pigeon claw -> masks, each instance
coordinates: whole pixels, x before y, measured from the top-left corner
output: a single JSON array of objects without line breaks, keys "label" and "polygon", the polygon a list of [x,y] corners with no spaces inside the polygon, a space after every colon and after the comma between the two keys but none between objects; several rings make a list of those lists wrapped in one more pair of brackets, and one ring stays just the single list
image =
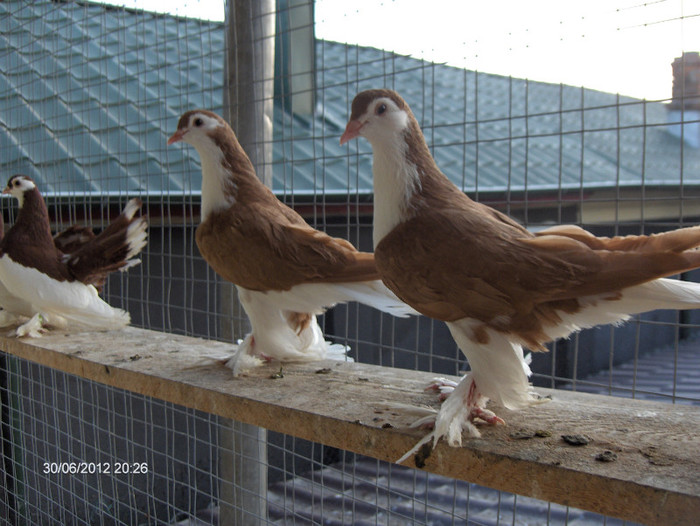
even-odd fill
[{"label": "pigeon claw", "polygon": [[501,418],[491,411],[480,407],[474,407],[470,409],[469,418],[473,423],[476,418],[483,421],[490,425],[504,425],[505,421]]},{"label": "pigeon claw", "polygon": [[258,357],[266,363],[269,363],[273,361],[273,358],[264,354],[265,353],[260,353],[259,352]]},{"label": "pigeon claw", "polygon": [[479,392],[476,386],[476,382],[472,379],[465,402],[469,413],[468,419],[472,422],[478,419],[490,425],[504,425],[505,421],[501,418],[491,411],[484,408],[486,400]]},{"label": "pigeon claw", "polygon": [[432,381],[425,389],[426,392],[431,391],[438,393],[438,400],[442,402],[452,393],[457,385],[457,382],[452,381],[442,377],[435,377]]}]

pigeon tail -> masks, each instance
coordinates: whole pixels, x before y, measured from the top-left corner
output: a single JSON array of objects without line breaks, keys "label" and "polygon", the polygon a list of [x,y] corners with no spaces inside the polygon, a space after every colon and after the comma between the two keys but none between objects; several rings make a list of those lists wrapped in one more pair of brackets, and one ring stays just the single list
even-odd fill
[{"label": "pigeon tail", "polygon": [[[700,283],[679,280],[675,279],[663,278],[622,290],[622,298],[618,301],[621,305],[618,310],[624,310],[629,314],[635,314],[658,309],[695,309],[700,308]],[[615,301],[608,302],[613,306]]]},{"label": "pigeon tail", "polygon": [[680,310],[700,308],[700,283],[666,278],[662,278],[624,289],[616,294],[603,294],[585,297],[578,299],[581,309],[577,312],[571,313],[557,312],[561,320],[556,326],[545,327],[544,331],[550,340],[567,337],[574,332],[604,324],[611,324],[618,325],[626,321],[633,315],[660,309],[669,309]]},{"label": "pigeon tail", "polygon": [[147,221],[145,216],[134,219],[135,213],[141,208],[142,204],[141,199],[135,198],[128,202],[122,215],[128,218],[129,222],[127,229],[125,242],[128,248],[127,252],[126,259],[129,260],[139,253],[146,246],[147,240],[147,236],[146,232],[147,226]]},{"label": "pigeon tail", "polygon": [[419,313],[403,302],[389,289],[379,280],[371,281],[335,284],[338,292],[344,299],[340,301],[355,301],[372,307],[397,317],[407,317],[411,315],[418,315]]},{"label": "pigeon tail", "polygon": [[121,214],[98,235],[84,243],[69,255],[66,260],[66,264],[72,276],[83,283],[93,285],[101,290],[109,273],[119,270],[123,271],[139,263],[139,259],[132,259],[145,247],[147,238],[147,220],[145,216],[135,217],[136,212],[142,207],[141,199],[135,198],[129,201]]},{"label": "pigeon tail", "polygon": [[405,317],[418,314],[415,310],[403,302],[379,280],[345,283],[306,283],[297,285],[286,291],[269,291],[265,293],[279,308],[295,312],[321,314],[328,308],[333,307],[338,304],[353,301],[367,305],[398,317]]},{"label": "pigeon tail", "polygon": [[61,316],[65,319],[79,325],[93,329],[102,330],[114,330],[124,328],[130,324],[130,314],[124,310],[110,307],[109,311],[106,310],[100,313],[94,312],[82,312],[78,311],[74,312],[61,312]]},{"label": "pigeon tail", "polygon": [[[55,246],[62,252],[67,255],[69,255],[78,249],[83,245],[94,238],[95,235],[91,227],[80,225],[72,225],[65,230],[53,236]],[[65,256],[67,261],[68,256]]]}]

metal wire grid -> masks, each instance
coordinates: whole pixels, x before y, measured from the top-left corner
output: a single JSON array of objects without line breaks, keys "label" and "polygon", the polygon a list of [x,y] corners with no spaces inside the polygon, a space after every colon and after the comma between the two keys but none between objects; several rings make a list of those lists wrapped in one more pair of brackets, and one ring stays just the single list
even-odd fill
[{"label": "metal wire grid", "polygon": [[7,506],[2,515],[6,524],[168,524],[180,514],[193,515],[196,510],[205,510],[217,495],[217,418],[195,411],[148,399],[122,390],[110,388],[44,367],[3,355],[7,366],[9,385],[18,388],[11,392],[10,417],[12,424],[11,436],[4,436],[5,474],[13,491],[14,506]]},{"label": "metal wire grid", "polygon": [[[504,208],[535,228],[550,221],[572,221],[568,208],[584,201],[585,144],[597,134],[611,136],[618,165],[625,159],[620,137],[633,133],[642,145],[640,167],[643,181],[648,163],[646,135],[663,124],[647,103],[618,97],[601,102],[583,88],[557,87],[554,110],[529,106],[530,94],[543,87],[536,82],[507,78],[506,105],[496,117],[481,117],[490,102],[481,87],[495,80],[490,76],[464,70],[458,83],[445,84],[443,65],[403,58],[390,52],[346,46],[339,55],[336,43],[316,43],[316,102],[323,119],[310,119],[308,130],[300,132],[292,118],[276,125],[274,141],[284,148],[312,139],[311,157],[297,151],[273,161],[282,181],[281,199],[300,207],[311,204],[308,220],[317,227],[348,238],[365,251],[372,247],[362,178],[369,165],[368,145],[352,146],[350,154],[334,150],[351,98],[361,89],[380,85],[417,91],[410,102],[444,171],[457,169],[463,185],[474,197]],[[219,513],[219,487],[225,480],[218,471],[219,433],[228,427],[212,417],[33,366],[6,356],[13,415],[10,444],[14,466],[4,474],[22,472],[24,494],[2,493],[6,505],[19,497],[25,507],[15,508],[29,523],[168,523],[184,517]],[[605,519],[424,474],[271,433],[268,444],[270,489],[265,497],[269,523],[366,523],[513,524],[525,519],[533,508],[538,521],[599,523]],[[163,224],[152,227],[142,266],[110,281],[107,291],[109,302],[129,308],[136,326],[219,339],[224,315],[218,280],[197,255],[193,240],[192,203],[175,194],[197,192],[196,165],[189,167],[161,143],[164,172],[156,179],[144,178],[141,194]],[[699,326],[694,319],[673,314],[637,320],[620,329],[602,329],[555,344],[534,379],[537,384],[636,397],[657,396],[673,402],[699,402],[691,375],[694,344],[683,339]],[[112,85],[127,90],[154,68],[181,70],[177,91],[168,82],[152,84],[128,100],[135,108],[149,108],[158,99],[171,101],[170,107],[190,109],[193,99],[218,111],[217,97],[222,25],[196,22],[199,34],[193,51],[191,29],[168,18],[113,18],[108,10],[78,3],[84,14],[61,24],[63,32],[94,24],[101,26],[117,63],[132,63]],[[357,361],[455,374],[467,365],[442,324],[429,320],[397,320],[353,305],[336,308],[324,318],[327,336],[350,345]],[[75,458],[109,463],[145,461],[150,473],[119,478],[42,475],[40,464],[50,458],[62,463]],[[538,217],[530,197],[536,172],[527,153],[539,143],[554,150],[554,190],[540,199],[554,207],[553,215]],[[649,221],[626,226],[618,219],[620,206],[640,198],[616,190],[593,201],[613,203],[616,213],[607,224],[615,234],[681,226],[693,220],[683,214],[683,203],[694,199],[693,189],[680,186],[681,215],[677,221]],[[162,108],[149,112],[150,121],[132,120],[125,109],[117,122],[97,120],[100,130],[155,127],[172,133],[178,113]],[[73,211],[85,209],[85,194],[71,185],[76,181],[58,177],[57,192],[68,196],[65,208],[56,208],[59,222],[79,221]],[[505,151],[505,190],[496,194],[488,190],[486,163],[492,144]],[[566,138],[578,138],[579,186],[567,184],[563,172]],[[663,332],[658,363],[670,364],[670,373],[648,370],[640,344]],[[170,58],[155,64],[147,48],[135,49],[129,39],[140,32],[156,35],[150,47]],[[345,166],[346,198],[339,201],[327,168],[339,162]],[[449,90],[466,100],[457,114],[443,115],[435,108]],[[121,184],[102,166],[89,172],[94,182],[107,188]],[[603,348],[601,372],[588,374],[587,364],[591,347]],[[25,17],[22,3],[10,2],[10,14],[28,28],[39,22]],[[591,117],[612,106],[617,114],[614,124],[591,124]],[[109,106],[104,78],[90,78],[99,104]],[[86,219],[99,227],[106,223],[105,207],[87,208]],[[91,40],[84,38],[70,50],[71,59],[79,64]],[[136,166],[149,165],[152,155],[142,150],[129,154]],[[297,178],[300,170],[312,170],[312,193]],[[116,158],[129,148],[128,140],[120,138],[112,146]],[[111,66],[94,57],[98,72],[107,77]],[[23,105],[6,97],[9,112],[20,112]],[[647,382],[639,375],[644,370],[664,380]],[[57,67],[43,81],[58,81],[62,76]],[[646,194],[641,184],[643,204],[660,198]],[[31,396],[18,394],[19,385],[29,386]],[[681,143],[678,154],[682,164],[687,153]],[[489,127],[501,130],[496,138],[488,136]],[[13,172],[25,168],[21,160],[12,165]],[[519,192],[518,177],[529,192]],[[122,205],[129,191],[119,190]],[[288,16],[287,10],[279,10],[278,20]],[[58,112],[59,99],[48,99]],[[54,12],[70,7],[57,3]]]},{"label": "metal wire grid", "polygon": [[[221,435],[231,433],[231,423],[225,419],[107,386],[2,354],[9,387],[22,387],[3,391],[13,399],[9,405],[11,431],[2,441],[6,495],[1,502],[3,524],[81,525],[86,524],[115,525],[177,525],[230,524],[232,519],[256,520],[263,524],[510,524],[531,522],[553,524],[598,524],[606,520],[598,515],[496,491],[463,482],[337,450],[284,435],[269,445],[270,463],[263,466],[269,473],[270,485],[266,494],[260,496],[266,512],[257,516],[222,498],[232,483],[230,474],[241,461],[236,452],[228,449]],[[619,524],[623,521],[608,520],[607,524]]]}]

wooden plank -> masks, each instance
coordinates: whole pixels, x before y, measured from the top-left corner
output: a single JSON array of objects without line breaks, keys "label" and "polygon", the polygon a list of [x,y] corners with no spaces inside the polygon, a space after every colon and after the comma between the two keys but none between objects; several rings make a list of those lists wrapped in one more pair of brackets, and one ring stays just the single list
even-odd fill
[{"label": "wooden plank", "polygon": [[[361,364],[331,362],[285,365],[282,378],[273,378],[279,366],[264,366],[241,378],[233,378],[220,362],[234,347],[229,344],[133,328],[107,333],[53,334],[34,340],[0,339],[1,348],[13,355],[91,380],[221,416],[388,461],[395,461],[423,435],[424,431],[405,429],[411,418],[384,408],[386,402],[436,406],[435,396],[422,391],[433,374]],[[519,412],[498,411],[508,422],[507,426],[481,427],[482,438],[465,438],[463,448],[452,448],[441,442],[425,463],[424,470],[507,491],[648,524],[696,524],[700,515],[700,408],[542,389],[540,393],[553,396],[551,402]],[[564,435],[585,434],[592,440],[587,446],[573,447],[560,438]],[[607,450],[617,455],[611,463],[595,459]],[[530,435],[539,430],[550,436],[519,439],[519,434]]]}]

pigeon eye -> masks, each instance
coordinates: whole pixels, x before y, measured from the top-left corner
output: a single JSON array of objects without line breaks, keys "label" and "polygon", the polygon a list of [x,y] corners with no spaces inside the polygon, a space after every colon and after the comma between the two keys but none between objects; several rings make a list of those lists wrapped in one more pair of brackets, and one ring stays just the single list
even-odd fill
[{"label": "pigeon eye", "polygon": [[387,107],[386,104],[381,104],[377,107],[376,112],[377,115],[381,115],[386,112]]},{"label": "pigeon eye", "polygon": [[197,127],[201,127],[203,124],[203,120],[200,118],[196,118],[194,122],[194,125]]}]

